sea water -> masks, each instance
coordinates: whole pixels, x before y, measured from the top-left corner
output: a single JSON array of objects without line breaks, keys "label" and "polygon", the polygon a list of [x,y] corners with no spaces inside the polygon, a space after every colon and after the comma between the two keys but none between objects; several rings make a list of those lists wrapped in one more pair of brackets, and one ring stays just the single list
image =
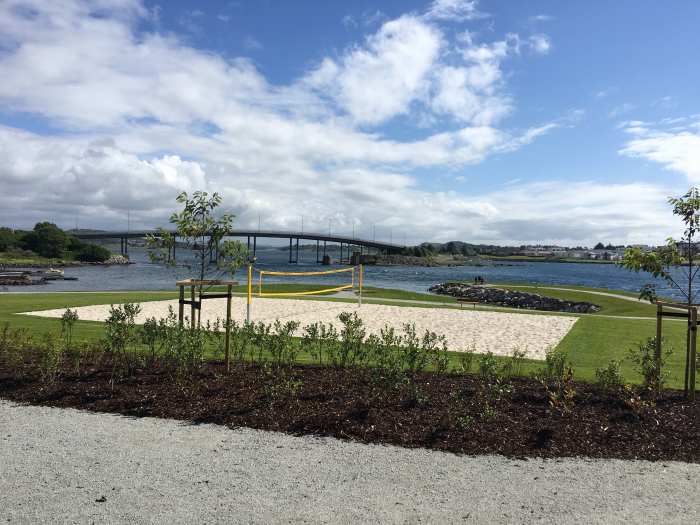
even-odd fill
[{"label": "sea water", "polygon": [[[482,266],[401,267],[363,266],[363,285],[398,289],[426,293],[428,288],[436,284],[451,281],[462,281],[473,282],[478,275],[488,282],[524,283],[542,285],[564,285],[606,288],[637,293],[642,285],[656,282],[660,295],[681,300],[680,295],[662,281],[648,274],[625,271],[611,264],[589,263],[551,263],[543,262],[521,263],[496,262]],[[78,277],[78,281],[53,281],[45,286],[18,286],[8,287],[10,292],[97,291],[104,290],[174,290],[176,280],[196,276],[184,270],[149,263],[146,249],[131,249],[129,254],[133,264],[110,266],[86,266],[65,268],[65,276]],[[343,268],[343,266],[326,267],[316,263],[317,252],[299,252],[299,264],[289,264],[289,252],[277,250],[259,250],[253,272],[253,284],[257,283],[259,278],[258,270],[293,272],[309,272]],[[277,276],[265,275],[262,283],[308,283],[338,286],[351,283],[349,273],[343,273],[317,276]],[[233,278],[242,284],[246,283],[246,270],[242,267]],[[185,255],[193,262],[193,252],[178,250],[178,257]],[[330,252],[335,262],[341,254]]]}]

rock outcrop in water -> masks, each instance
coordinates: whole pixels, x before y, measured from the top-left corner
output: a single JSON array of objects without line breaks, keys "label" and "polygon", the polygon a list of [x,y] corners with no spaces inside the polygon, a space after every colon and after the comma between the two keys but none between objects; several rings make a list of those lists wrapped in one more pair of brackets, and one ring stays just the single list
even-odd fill
[{"label": "rock outcrop in water", "polygon": [[601,310],[601,306],[593,303],[568,301],[520,291],[512,291],[493,287],[473,286],[469,284],[449,283],[439,284],[427,290],[442,295],[447,295],[459,298],[478,300],[478,302],[503,306],[535,310],[571,313],[594,313]]}]

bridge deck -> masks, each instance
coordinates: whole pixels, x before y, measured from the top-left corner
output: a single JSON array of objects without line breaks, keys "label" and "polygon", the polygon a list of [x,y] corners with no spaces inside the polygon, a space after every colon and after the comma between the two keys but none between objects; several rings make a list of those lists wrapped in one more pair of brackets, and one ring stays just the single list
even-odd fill
[{"label": "bridge deck", "polygon": [[[404,245],[383,242],[360,238],[335,235],[331,235],[315,232],[277,231],[273,230],[229,230],[229,237],[236,237],[279,238],[314,240],[341,243],[395,251],[403,249]],[[131,238],[142,238],[148,235],[160,236],[157,230],[131,230],[129,231],[110,231],[80,232],[71,234],[81,239],[93,239],[116,238],[126,239]],[[177,235],[177,231],[173,230],[167,232],[171,235]]]}]

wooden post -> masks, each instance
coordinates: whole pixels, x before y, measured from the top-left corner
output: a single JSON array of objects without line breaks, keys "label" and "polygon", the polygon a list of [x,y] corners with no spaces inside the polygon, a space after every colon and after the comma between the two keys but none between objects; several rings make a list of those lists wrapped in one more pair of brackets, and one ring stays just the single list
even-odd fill
[{"label": "wooden post", "polygon": [[227,311],[226,342],[225,353],[226,369],[227,374],[230,368],[230,340],[231,336],[230,325],[231,320],[232,300],[232,285],[229,284],[227,288],[228,297],[227,300]]},{"label": "wooden post", "polygon": [[691,334],[690,355],[689,399],[690,403],[695,401],[695,389],[696,356],[697,322],[697,308],[692,308],[691,312]]},{"label": "wooden post", "polygon": [[[180,324],[183,324],[184,320],[184,303],[180,302],[179,307],[179,320]],[[180,285],[180,292],[179,296],[180,300],[181,301],[184,301],[185,297],[185,292],[184,285]]]},{"label": "wooden post", "polygon": [[662,318],[663,306],[661,305],[657,305],[657,318],[656,341],[655,358],[658,363],[661,358],[661,350],[662,328],[662,322],[663,316]]},{"label": "wooden post", "polygon": [[193,303],[191,306],[191,328],[194,329],[195,327],[195,307],[194,303],[195,299],[195,288],[194,283],[191,287],[191,300]]}]

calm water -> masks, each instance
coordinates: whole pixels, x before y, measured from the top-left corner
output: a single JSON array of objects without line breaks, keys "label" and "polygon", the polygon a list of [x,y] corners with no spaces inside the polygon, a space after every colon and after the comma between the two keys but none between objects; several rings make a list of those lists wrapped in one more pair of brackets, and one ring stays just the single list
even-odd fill
[{"label": "calm water", "polygon": [[[608,264],[521,263],[510,266],[474,267],[363,267],[363,285],[426,292],[430,286],[447,281],[474,281],[475,276],[483,276],[487,282],[504,282],[602,287],[636,293],[642,285],[656,281],[651,275],[630,273]],[[78,281],[56,281],[42,287],[10,287],[11,292],[92,291],[101,290],[150,290],[175,289],[176,278],[172,269],[149,264],[146,250],[133,249],[130,253],[132,264],[127,266],[95,266],[65,269],[66,276],[78,277]],[[301,272],[330,269],[316,264],[316,252],[300,252],[300,263],[289,265],[289,252],[270,251],[259,251],[257,268],[264,270]],[[266,275],[263,283],[285,282],[290,283],[322,283],[340,285],[349,283],[349,274],[342,273],[323,276],[288,276],[284,278]],[[659,291],[664,291],[663,296],[676,298],[671,289],[659,281]],[[242,283],[246,283],[245,269],[235,276]],[[339,253],[332,253],[333,259],[338,261]],[[258,277],[254,270],[253,281],[257,283]],[[342,268],[334,265],[333,269]]]}]

